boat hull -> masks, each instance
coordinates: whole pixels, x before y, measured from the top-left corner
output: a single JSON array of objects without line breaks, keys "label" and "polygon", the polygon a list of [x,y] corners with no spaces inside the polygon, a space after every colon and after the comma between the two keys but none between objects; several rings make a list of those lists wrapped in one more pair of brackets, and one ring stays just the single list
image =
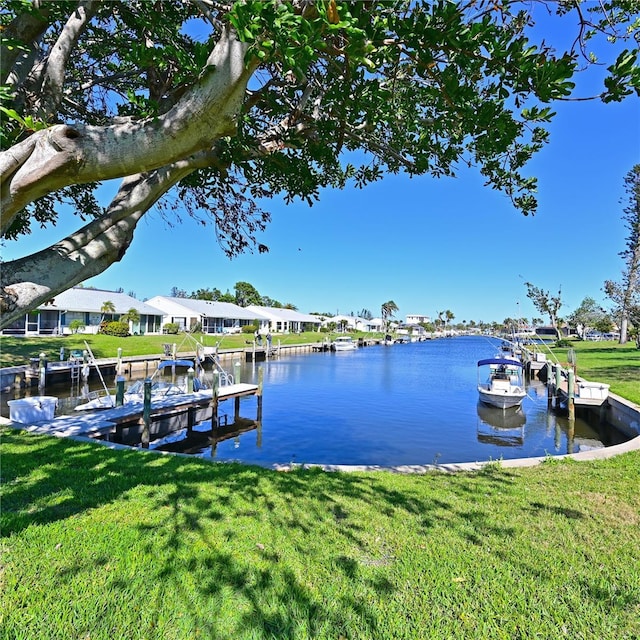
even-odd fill
[{"label": "boat hull", "polygon": [[483,385],[479,385],[478,388],[479,397],[480,401],[488,405],[499,408],[504,409],[517,406],[521,404],[527,393],[523,390],[496,390],[492,390]]},{"label": "boat hull", "polygon": [[336,338],[331,344],[331,350],[336,351],[352,351],[357,349],[357,343],[349,337],[342,337],[340,338]]}]

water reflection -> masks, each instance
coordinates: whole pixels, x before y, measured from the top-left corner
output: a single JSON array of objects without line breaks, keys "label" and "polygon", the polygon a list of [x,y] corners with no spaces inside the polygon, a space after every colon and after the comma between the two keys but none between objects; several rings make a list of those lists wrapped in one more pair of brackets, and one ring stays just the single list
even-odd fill
[{"label": "water reflection", "polygon": [[486,405],[478,401],[477,409],[478,419],[477,437],[478,442],[507,447],[521,446],[524,445],[526,416],[520,406],[502,409]]},{"label": "water reflection", "polygon": [[240,435],[255,431],[256,435],[255,447],[260,448],[262,443],[262,426],[260,422],[243,418],[237,417],[234,423],[220,425],[213,428],[210,420],[203,422],[191,429],[182,429],[149,444],[151,449],[176,453],[192,454],[215,458],[219,443],[232,440],[234,448],[239,449],[241,440]]}]

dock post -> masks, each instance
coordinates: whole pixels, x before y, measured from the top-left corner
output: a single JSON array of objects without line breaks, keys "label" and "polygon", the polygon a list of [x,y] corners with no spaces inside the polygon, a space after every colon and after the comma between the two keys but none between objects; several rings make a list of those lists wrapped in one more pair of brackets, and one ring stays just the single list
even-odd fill
[{"label": "dock post", "polygon": [[[239,385],[241,374],[241,363],[237,360],[234,364],[234,383]],[[234,423],[238,421],[240,409],[240,397],[236,397],[234,400]]]},{"label": "dock post", "polygon": [[553,403],[552,397],[553,399],[553,378],[552,374],[553,372],[553,368],[551,362],[548,362],[546,366],[547,368],[547,378],[546,382],[547,388],[547,407],[549,411],[552,407]]},{"label": "dock post", "polygon": [[187,392],[189,393],[193,393],[194,391],[194,369],[190,366],[187,371]]},{"label": "dock post", "polygon": [[117,350],[117,366],[116,371],[118,376],[122,375],[122,348],[118,347]]},{"label": "dock post", "polygon": [[555,366],[555,373],[554,396],[554,406],[557,410],[559,407],[559,402],[561,385],[562,377],[562,372],[563,372],[562,368],[559,364]]},{"label": "dock post", "polygon": [[124,402],[124,385],[125,379],[123,375],[118,375],[116,379],[116,406],[123,406]]},{"label": "dock post", "polygon": [[567,402],[568,410],[568,417],[570,421],[575,421],[575,375],[574,371],[571,367],[568,371],[568,404]]},{"label": "dock post", "polygon": [[152,382],[150,378],[146,378],[144,381],[143,410],[143,429],[141,441],[143,448],[148,448],[150,439],[151,392]]},{"label": "dock post", "polygon": [[47,362],[45,353],[39,353],[39,389],[42,390],[46,387],[46,378]]},{"label": "dock post", "polygon": [[257,402],[257,415],[256,419],[258,423],[262,423],[262,399],[263,385],[264,371],[263,367],[260,367],[258,373],[258,379]]},{"label": "dock post", "polygon": [[219,371],[214,371],[212,375],[212,398],[211,402],[212,414],[211,421],[212,425],[212,429],[218,428],[218,400],[219,378]]}]

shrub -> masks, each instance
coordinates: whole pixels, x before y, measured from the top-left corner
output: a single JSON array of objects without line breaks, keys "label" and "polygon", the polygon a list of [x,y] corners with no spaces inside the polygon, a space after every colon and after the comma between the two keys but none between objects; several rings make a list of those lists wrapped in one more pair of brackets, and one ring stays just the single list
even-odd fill
[{"label": "shrub", "polygon": [[106,335],[114,336],[119,337],[125,337],[129,336],[129,327],[128,323],[123,322],[119,321],[103,321],[100,325],[99,333]]},{"label": "shrub", "polygon": [[572,345],[572,341],[570,340],[564,339],[560,339],[556,341],[555,346],[555,347],[560,348],[565,348],[573,346]]},{"label": "shrub", "polygon": [[253,325],[246,325],[241,328],[242,333],[247,334],[252,334],[256,332],[257,330],[257,326]]},{"label": "shrub", "polygon": [[168,334],[178,334],[179,330],[179,325],[176,323],[168,323],[163,326],[163,333]]},{"label": "shrub", "polygon": [[79,332],[80,331],[85,329],[85,323],[78,319],[74,319],[76,320],[72,320],[69,324],[69,328],[74,334]]}]

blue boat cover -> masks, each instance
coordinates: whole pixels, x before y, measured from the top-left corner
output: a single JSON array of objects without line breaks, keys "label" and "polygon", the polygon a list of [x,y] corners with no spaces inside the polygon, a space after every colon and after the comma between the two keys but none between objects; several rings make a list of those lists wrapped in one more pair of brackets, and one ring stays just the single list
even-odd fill
[{"label": "blue boat cover", "polygon": [[488,359],[479,360],[477,364],[479,366],[496,364],[494,365],[514,366],[523,367],[523,364],[518,361],[510,359],[492,358]]},{"label": "blue boat cover", "polygon": [[158,369],[162,369],[171,366],[181,366],[194,368],[194,365],[193,361],[187,360],[163,360],[158,364]]}]

